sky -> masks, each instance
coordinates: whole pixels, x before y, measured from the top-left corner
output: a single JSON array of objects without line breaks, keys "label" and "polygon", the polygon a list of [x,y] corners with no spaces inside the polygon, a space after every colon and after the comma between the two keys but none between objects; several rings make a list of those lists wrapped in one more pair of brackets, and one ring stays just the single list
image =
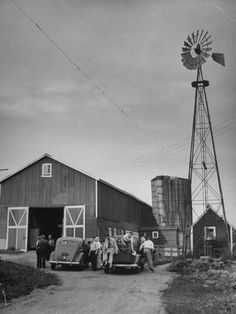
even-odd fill
[{"label": "sky", "polygon": [[188,35],[200,29],[207,30],[212,35],[213,51],[225,53],[226,68],[214,62],[210,57],[203,67],[203,76],[211,83],[207,90],[207,97],[209,106],[227,218],[230,223],[236,226],[236,195],[235,191],[236,173],[236,103],[236,0],[164,0],[0,0],[0,7],[0,170],[0,179],[17,171],[47,152],[55,158],[104,180],[151,204],[151,179],[160,175],[187,178],[195,92],[190,83],[196,79],[196,71],[186,70],[181,61],[181,48]]}]

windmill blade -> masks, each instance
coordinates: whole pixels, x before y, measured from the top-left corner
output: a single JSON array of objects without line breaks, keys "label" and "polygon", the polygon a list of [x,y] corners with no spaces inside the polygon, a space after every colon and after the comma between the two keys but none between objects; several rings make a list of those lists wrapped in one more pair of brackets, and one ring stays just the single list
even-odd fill
[{"label": "windmill blade", "polygon": [[199,43],[204,32],[204,30],[202,30],[200,35],[199,38]]},{"label": "windmill blade", "polygon": [[209,36],[205,38],[205,39],[201,41],[202,46],[203,45],[207,43],[211,37],[211,35],[209,35]]},{"label": "windmill blade", "polygon": [[189,47],[191,50],[191,46],[188,42],[184,41],[184,46]]},{"label": "windmill blade", "polygon": [[184,65],[187,64],[187,63],[192,61],[192,57],[189,55],[187,55],[183,57],[182,60],[182,61]]},{"label": "windmill blade", "polygon": [[196,38],[196,42],[198,42],[199,29],[198,31],[197,29]]},{"label": "windmill blade", "polygon": [[192,36],[193,43],[196,43],[194,32],[193,31]]},{"label": "windmill blade", "polygon": [[189,51],[181,53],[182,58],[183,58],[187,55],[190,55],[191,56]]},{"label": "windmill blade", "polygon": [[208,42],[207,42],[201,46],[203,47],[203,48],[208,46],[212,44],[214,42],[212,41]]},{"label": "windmill blade", "polygon": [[187,38],[187,39],[190,44],[193,45],[193,43],[189,35]]},{"label": "windmill blade", "polygon": [[208,33],[208,30],[204,35],[201,40],[201,44],[203,42]]},{"label": "windmill blade", "polygon": [[201,56],[199,56],[202,64],[206,62],[206,61],[204,57],[200,55]]},{"label": "windmill blade", "polygon": [[182,59],[182,61],[185,67],[186,66],[189,70],[189,66],[190,66],[192,62],[192,58],[189,54],[189,56],[186,56],[186,57]]},{"label": "windmill blade", "polygon": [[203,51],[202,51],[201,54],[204,58],[207,58],[211,55],[207,53]]},{"label": "windmill blade", "polygon": [[225,63],[224,54],[220,53],[212,53],[212,59],[216,62],[220,64],[225,67]]},{"label": "windmill blade", "polygon": [[182,47],[182,51],[185,52],[190,52],[190,48]]},{"label": "windmill blade", "polygon": [[202,51],[207,52],[211,51],[213,48],[211,47],[206,47],[208,48],[203,48]]}]

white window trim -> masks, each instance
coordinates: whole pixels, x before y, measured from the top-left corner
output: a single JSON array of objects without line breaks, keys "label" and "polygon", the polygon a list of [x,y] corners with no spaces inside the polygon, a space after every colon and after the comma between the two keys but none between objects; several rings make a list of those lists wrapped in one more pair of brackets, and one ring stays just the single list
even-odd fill
[{"label": "white window trim", "polygon": [[[52,177],[52,163],[43,163],[42,166],[42,170],[41,177]],[[48,174],[45,170],[46,166],[47,168],[49,165],[49,171]]]},{"label": "white window trim", "polygon": [[206,238],[207,233],[207,229],[212,229],[213,231],[213,238],[216,238],[216,227],[214,226],[208,226],[204,227],[204,239],[206,240],[209,238]]},{"label": "white window trim", "polygon": [[159,237],[159,231],[152,231],[152,238],[154,239],[158,239]]}]

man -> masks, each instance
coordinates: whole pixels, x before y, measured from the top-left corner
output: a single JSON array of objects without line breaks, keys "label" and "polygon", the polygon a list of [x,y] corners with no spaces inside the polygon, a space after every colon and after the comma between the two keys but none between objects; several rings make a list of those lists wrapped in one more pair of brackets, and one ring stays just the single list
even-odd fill
[{"label": "man", "polygon": [[48,249],[47,260],[51,259],[50,258],[51,253],[55,250],[55,243],[54,239],[53,239],[51,234],[49,234],[48,237]]},{"label": "man", "polygon": [[140,250],[141,252],[143,248],[144,255],[147,258],[143,258],[141,262],[143,269],[144,265],[145,259],[147,259],[149,267],[150,270],[154,272],[153,262],[152,257],[152,253],[154,249],[154,244],[150,239],[150,237],[146,237],[146,240],[142,243],[140,247]]},{"label": "man", "polygon": [[92,266],[92,270],[95,271],[97,270],[97,258],[98,252],[100,248],[100,243],[98,238],[92,238],[92,240],[90,244],[90,249],[89,254]]},{"label": "man", "polygon": [[134,252],[134,245],[133,247],[134,243],[133,232],[130,231],[124,235],[121,240],[121,242],[124,246],[129,247],[130,247],[132,252]]},{"label": "man", "polygon": [[37,268],[41,268],[41,261],[40,252],[39,247],[40,249],[40,243],[41,237],[39,234],[38,239],[36,243],[36,249],[37,263]]},{"label": "man", "polygon": [[37,242],[36,247],[36,251],[38,259],[37,266],[39,268],[46,268],[46,260],[48,252],[48,241],[46,239],[45,235],[41,235],[41,238]]},{"label": "man", "polygon": [[[111,235],[107,235],[104,242],[103,249],[103,263],[105,266],[108,262],[108,267],[111,268],[112,266],[113,260],[113,256],[114,254],[118,254],[118,247],[115,239],[111,237],[109,236]],[[108,256],[109,254],[109,258]]]}]

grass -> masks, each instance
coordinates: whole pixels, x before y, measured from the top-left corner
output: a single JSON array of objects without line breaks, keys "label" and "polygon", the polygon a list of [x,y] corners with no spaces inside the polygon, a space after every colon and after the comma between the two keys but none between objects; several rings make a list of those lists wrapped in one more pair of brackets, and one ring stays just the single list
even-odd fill
[{"label": "grass", "polygon": [[[56,275],[39,270],[32,267],[19,264],[7,261],[0,260],[0,282],[4,290],[8,301],[14,298],[29,294],[36,288],[44,288],[51,285],[61,285],[60,281]],[[4,299],[2,291],[0,289],[0,303],[4,303]]]},{"label": "grass", "polygon": [[173,280],[163,294],[164,301],[166,308],[167,314],[200,314],[211,314],[236,313],[236,296],[235,292],[236,284],[236,275],[228,267],[224,269],[214,269],[206,267],[201,267],[205,270],[199,270],[199,263],[195,270],[193,265],[190,266],[190,272],[184,265],[184,270],[178,271],[181,274]]}]

